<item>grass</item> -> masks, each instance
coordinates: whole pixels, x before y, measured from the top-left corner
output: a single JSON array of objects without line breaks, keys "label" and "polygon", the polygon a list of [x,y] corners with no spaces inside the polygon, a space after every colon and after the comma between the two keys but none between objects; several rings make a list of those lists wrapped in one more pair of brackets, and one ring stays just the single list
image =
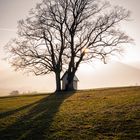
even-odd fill
[{"label": "grass", "polygon": [[49,94],[32,95],[26,96],[6,97],[0,98],[0,140],[83,140],[140,140],[140,87],[126,87],[122,88],[114,88],[93,90],[79,91],[73,93]]}]

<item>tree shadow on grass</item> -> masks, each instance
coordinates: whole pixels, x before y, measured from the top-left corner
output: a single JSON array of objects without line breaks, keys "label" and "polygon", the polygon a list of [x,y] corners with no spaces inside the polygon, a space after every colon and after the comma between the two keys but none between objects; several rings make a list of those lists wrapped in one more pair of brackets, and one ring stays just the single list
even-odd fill
[{"label": "tree shadow on grass", "polygon": [[40,101],[36,102],[35,102],[21,107],[14,110],[12,110],[0,113],[0,119],[2,119],[9,116],[13,115],[18,112],[23,111],[21,110],[28,109],[30,107],[31,107],[36,104],[40,102]]},{"label": "tree shadow on grass", "polygon": [[20,108],[0,115],[0,118],[2,118],[10,116],[14,114],[15,113],[22,111],[26,109],[29,109],[29,112],[19,118],[11,125],[4,129],[0,131],[0,140],[24,140],[22,139],[29,140],[37,140],[48,139],[50,136],[52,130],[51,129],[51,125],[60,107],[64,100],[68,98],[74,94],[74,92],[70,93],[68,93],[52,94],[38,101],[28,105],[24,106]]}]

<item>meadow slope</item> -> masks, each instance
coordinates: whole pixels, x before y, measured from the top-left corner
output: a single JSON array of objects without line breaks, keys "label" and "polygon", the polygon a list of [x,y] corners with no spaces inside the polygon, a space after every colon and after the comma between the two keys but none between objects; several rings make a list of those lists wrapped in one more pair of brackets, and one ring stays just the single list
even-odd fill
[{"label": "meadow slope", "polygon": [[123,88],[117,88],[99,89],[93,90],[79,91],[71,93],[51,94],[46,94],[11,97],[0,97],[0,140],[83,140],[140,140],[140,87],[125,87]]}]

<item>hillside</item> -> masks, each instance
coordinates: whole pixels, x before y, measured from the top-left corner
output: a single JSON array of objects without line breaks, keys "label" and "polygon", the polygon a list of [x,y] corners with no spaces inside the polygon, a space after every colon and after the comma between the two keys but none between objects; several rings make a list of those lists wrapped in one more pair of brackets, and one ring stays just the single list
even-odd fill
[{"label": "hillside", "polygon": [[[52,78],[53,76],[52,74],[48,75],[40,76],[36,76],[21,72],[17,72],[13,71],[13,69],[8,70],[4,68],[0,68],[0,96],[8,95],[11,91],[16,90],[20,91],[21,92],[31,92],[35,91],[42,92],[46,91],[51,92],[55,90],[50,88],[54,86],[54,79]],[[37,84],[40,83],[42,84]],[[49,88],[49,91],[48,90]],[[3,92],[5,93],[2,93]]]},{"label": "hillside", "polygon": [[125,87],[123,88],[97,89],[95,90],[78,91],[74,93],[62,93],[58,95],[53,94],[20,96],[12,97],[0,97],[0,140],[40,140],[44,139],[49,140],[82,140],[80,139],[87,140],[140,140],[140,87]]},{"label": "hillside", "polygon": [[137,68],[131,65],[126,64],[118,62],[114,62],[116,63],[111,63],[104,65],[99,66],[101,67],[96,67],[96,65],[92,68],[91,66],[87,66],[86,69],[82,68],[80,72],[79,70],[78,76],[79,80],[80,80],[79,85],[80,90],[81,88],[85,89],[87,87],[109,87],[127,86],[131,86],[140,85],[140,69]]},{"label": "hillside", "polygon": [[[133,86],[140,85],[140,62],[135,62],[126,64],[118,62],[111,62],[105,65],[100,63],[98,64],[94,63],[88,64],[82,64],[79,68],[77,74],[76,74],[79,80],[78,85],[78,89],[100,88],[103,87],[110,87],[129,86]],[[0,96],[7,95],[12,91],[14,90],[18,90],[21,92],[35,91],[42,92],[46,91],[51,92],[55,90],[55,78],[53,74],[41,76],[36,76],[24,74],[21,72],[14,72],[12,69],[8,70],[1,67],[0,70]],[[42,84],[37,84],[40,83]]]},{"label": "hillside", "polygon": [[140,61],[131,61],[133,62],[130,62],[127,64],[138,69],[140,69]]}]

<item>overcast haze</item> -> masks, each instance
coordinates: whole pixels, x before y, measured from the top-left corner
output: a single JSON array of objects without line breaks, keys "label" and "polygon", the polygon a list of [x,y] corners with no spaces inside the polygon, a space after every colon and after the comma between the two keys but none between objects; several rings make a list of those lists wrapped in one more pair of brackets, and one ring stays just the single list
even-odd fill
[{"label": "overcast haze", "polygon": [[[130,36],[134,39],[135,44],[130,45],[127,47],[124,55],[117,58],[114,58],[108,62],[110,64],[104,65],[101,63],[90,63],[90,65],[85,64],[81,66],[77,74],[79,81],[79,89],[92,88],[100,87],[117,86],[123,86],[136,85],[140,84],[140,43],[139,39],[140,35],[140,27],[139,29],[140,21],[139,10],[140,0],[110,0],[113,5],[119,5],[124,7],[132,12],[130,22],[125,22],[125,24],[122,24],[122,29]],[[1,59],[4,58],[5,54],[3,50],[3,46],[12,38],[16,37],[17,25],[17,21],[24,18],[28,15],[28,11],[35,6],[37,2],[40,2],[40,0],[0,0],[0,90],[1,96],[13,90],[18,90],[22,92],[25,91],[40,91],[38,92],[53,91],[55,88],[55,83],[53,75],[39,76],[39,77],[23,75],[23,73],[19,72],[14,72],[13,70],[7,62]]]}]

